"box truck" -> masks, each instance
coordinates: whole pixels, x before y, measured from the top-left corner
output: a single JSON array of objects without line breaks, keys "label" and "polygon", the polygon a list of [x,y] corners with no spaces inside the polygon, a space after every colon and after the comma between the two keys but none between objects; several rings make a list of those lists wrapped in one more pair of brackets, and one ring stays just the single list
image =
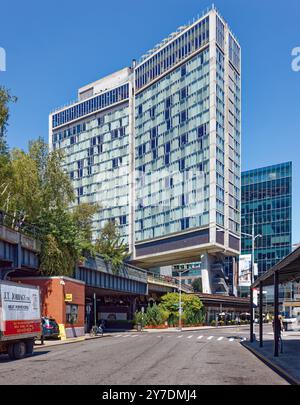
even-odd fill
[{"label": "box truck", "polygon": [[40,339],[41,335],[41,321],[40,292],[39,287],[4,281],[0,281],[0,354],[4,353],[8,354],[9,358],[13,360],[21,359],[27,355],[32,355],[34,347],[34,343],[35,339]]}]

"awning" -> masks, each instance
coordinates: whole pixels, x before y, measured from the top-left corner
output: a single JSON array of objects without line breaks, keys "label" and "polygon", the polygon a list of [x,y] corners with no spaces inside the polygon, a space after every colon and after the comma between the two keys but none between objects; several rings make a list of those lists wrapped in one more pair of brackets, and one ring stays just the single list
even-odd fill
[{"label": "awning", "polygon": [[283,284],[294,281],[300,281],[300,247],[291,253],[269,270],[260,277],[253,283],[252,288],[258,287],[261,283],[265,286],[269,286],[274,284],[274,275],[277,271],[279,278],[279,283]]}]

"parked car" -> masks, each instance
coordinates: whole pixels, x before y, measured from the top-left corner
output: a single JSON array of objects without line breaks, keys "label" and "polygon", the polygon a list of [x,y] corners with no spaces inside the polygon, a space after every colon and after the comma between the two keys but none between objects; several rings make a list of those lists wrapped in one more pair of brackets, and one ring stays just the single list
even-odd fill
[{"label": "parked car", "polygon": [[42,320],[42,334],[44,339],[51,338],[59,338],[60,333],[58,324],[57,323],[54,318],[43,317]]}]

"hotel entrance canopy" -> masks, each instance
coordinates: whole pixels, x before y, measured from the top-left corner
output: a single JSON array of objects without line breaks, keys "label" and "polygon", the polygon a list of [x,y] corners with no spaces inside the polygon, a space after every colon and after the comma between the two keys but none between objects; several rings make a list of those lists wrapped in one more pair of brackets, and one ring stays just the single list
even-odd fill
[{"label": "hotel entrance canopy", "polygon": [[260,277],[253,283],[252,288],[258,288],[261,282],[263,286],[269,286],[274,285],[274,277],[277,272],[279,284],[284,284],[290,282],[296,281],[300,281],[300,247],[299,247],[287,256],[281,261],[275,265],[275,266],[265,273]]},{"label": "hotel entrance canopy", "polygon": [[[300,247],[299,247],[287,256],[259,278],[252,284],[251,289],[259,288],[259,301],[258,305],[259,311],[259,333],[260,347],[263,347],[263,287],[268,286],[274,286],[274,320],[273,324],[274,334],[274,356],[279,357],[279,342],[281,334],[281,329],[279,309],[279,285],[288,283],[289,282],[300,282]],[[250,337],[251,342],[253,342],[253,327]]]}]

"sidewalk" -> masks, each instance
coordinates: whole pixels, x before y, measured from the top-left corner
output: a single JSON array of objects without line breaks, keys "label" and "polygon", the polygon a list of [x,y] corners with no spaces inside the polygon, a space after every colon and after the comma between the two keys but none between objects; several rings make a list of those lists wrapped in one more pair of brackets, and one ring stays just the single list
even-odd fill
[{"label": "sidewalk", "polygon": [[38,343],[34,345],[35,350],[37,349],[41,349],[53,346],[82,342],[88,340],[110,337],[113,336],[109,333],[107,333],[102,336],[100,335],[91,337],[88,333],[83,336],[78,337],[74,338],[68,338],[64,340],[57,339],[55,340],[44,340],[44,344],[42,345],[39,340]]},{"label": "sidewalk", "polygon": [[[216,326],[214,327],[210,326],[192,327],[183,327],[182,329],[183,333],[185,331],[195,331],[214,330],[235,329],[239,330],[241,329],[245,329],[249,328],[249,325],[241,325],[239,326],[235,325],[232,325],[228,326]],[[177,332],[180,330],[176,327],[169,327],[171,328],[161,329],[143,329],[143,333],[164,333]],[[136,332],[136,329],[132,330],[132,331]]]},{"label": "sidewalk", "polygon": [[291,383],[295,385],[300,385],[300,332],[295,331],[283,332],[283,354],[279,353],[279,357],[274,357],[274,351],[273,334],[271,333],[264,334],[264,346],[261,348],[256,340],[252,343],[248,342],[243,342],[242,344],[269,366],[285,378]]}]

